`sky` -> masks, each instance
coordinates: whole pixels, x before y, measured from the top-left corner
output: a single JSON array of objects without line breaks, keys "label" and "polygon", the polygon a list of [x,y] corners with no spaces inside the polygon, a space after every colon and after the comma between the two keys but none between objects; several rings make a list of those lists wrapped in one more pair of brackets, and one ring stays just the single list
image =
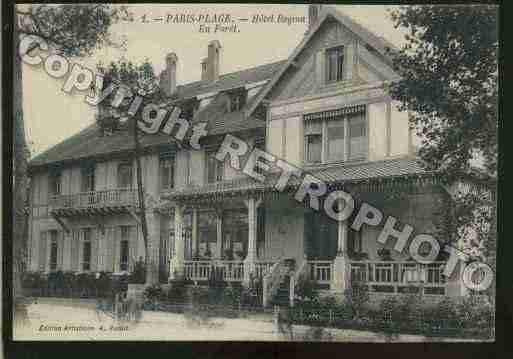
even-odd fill
[{"label": "sky", "polygon": [[[71,63],[78,63],[94,70],[98,62],[106,63],[123,57],[137,63],[149,59],[158,74],[164,67],[165,55],[174,51],[178,57],[177,77],[178,85],[199,80],[201,72],[200,61],[207,56],[207,44],[214,39],[219,40],[222,47],[220,72],[223,74],[272,62],[286,59],[300,42],[306,30],[306,23],[287,24],[283,23],[237,23],[240,33],[200,33],[198,24],[169,24],[150,20],[161,17],[165,18],[169,14],[228,14],[233,18],[250,18],[256,14],[267,15],[308,16],[308,5],[241,5],[233,4],[225,5],[205,4],[199,5],[139,4],[130,6],[134,16],[134,22],[125,22],[114,25],[111,31],[115,38],[127,38],[127,46],[125,51],[109,47],[102,48],[89,57],[71,59]],[[32,154],[36,155],[80,131],[94,122],[94,108],[84,102],[85,92],[80,92],[70,95],[60,91],[65,80],[50,77],[41,66],[34,66],[23,64],[24,112],[27,138],[31,146]],[[378,5],[334,6],[378,35],[399,46],[404,42],[404,32],[394,28],[387,11],[395,7]],[[141,18],[145,15],[148,23],[143,23]]]}]

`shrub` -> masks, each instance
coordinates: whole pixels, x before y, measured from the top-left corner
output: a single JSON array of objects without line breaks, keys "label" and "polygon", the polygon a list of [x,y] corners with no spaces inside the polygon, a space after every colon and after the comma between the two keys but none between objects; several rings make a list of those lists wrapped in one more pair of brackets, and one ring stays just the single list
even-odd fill
[{"label": "shrub", "polygon": [[169,302],[182,304],[187,302],[187,289],[186,285],[187,283],[184,278],[179,278],[170,281],[170,287],[167,294],[167,298]]},{"label": "shrub", "polygon": [[76,278],[75,273],[70,271],[67,271],[63,273],[63,283],[65,288],[70,289],[74,289],[76,286]]},{"label": "shrub", "polygon": [[425,323],[425,330],[433,332],[441,330],[445,328],[455,328],[459,327],[459,323],[457,311],[457,305],[450,297],[445,297],[440,301],[436,305],[424,308],[422,311],[423,322]]},{"label": "shrub", "polygon": [[226,281],[224,280],[223,275],[222,268],[212,267],[211,270],[208,282],[208,304],[222,304],[223,302],[224,292],[227,285]]},{"label": "shrub", "polygon": [[98,277],[96,279],[96,286],[98,290],[99,294],[100,297],[104,297],[109,296],[112,294],[113,290],[113,286],[111,273],[107,272],[100,272]]},{"label": "shrub", "polygon": [[142,258],[139,258],[139,260],[135,262],[133,269],[130,274],[128,278],[128,282],[131,284],[144,284],[146,281],[146,268],[145,263]]},{"label": "shrub", "polygon": [[364,315],[368,308],[367,308],[369,300],[369,290],[368,286],[365,282],[359,281],[352,281],[352,282],[348,289],[346,289],[345,294],[347,304],[350,305],[353,311],[356,318],[359,318]]},{"label": "shrub", "polygon": [[191,304],[196,307],[196,306],[205,305],[209,303],[209,293],[208,289],[202,287],[196,286],[195,286],[190,289],[189,295]]},{"label": "shrub", "polygon": [[472,294],[463,298],[456,306],[457,309],[460,327],[464,329],[479,332],[488,337],[493,336],[494,324],[494,308],[493,304],[489,302],[486,296]]},{"label": "shrub", "polygon": [[300,277],[295,287],[294,292],[294,298],[301,302],[306,301],[310,301],[314,300],[318,298],[318,292],[316,287],[316,283],[314,281],[304,277]]},{"label": "shrub", "polygon": [[49,285],[48,284],[47,280],[41,272],[27,272],[23,274],[22,283],[22,287],[28,289],[40,289],[45,288]]},{"label": "shrub", "polygon": [[123,275],[117,276],[112,276],[112,289],[114,293],[125,292],[128,290],[128,275],[124,274]]},{"label": "shrub", "polygon": [[262,305],[261,301],[263,294],[263,278],[260,276],[251,276],[248,286],[242,289],[241,298],[241,305],[246,306],[254,307]]},{"label": "shrub", "polygon": [[226,289],[225,287],[224,298],[224,304],[228,305],[237,310],[242,303],[242,296],[243,288],[240,286],[234,286],[230,284]]},{"label": "shrub", "polygon": [[145,288],[144,293],[145,302],[149,304],[154,304],[161,300],[163,296],[163,291],[162,287],[158,284],[154,284],[156,285],[149,286]]},{"label": "shrub", "polygon": [[64,288],[64,274],[63,272],[59,270],[59,271],[49,273],[48,278],[48,284],[51,289],[55,290]]}]

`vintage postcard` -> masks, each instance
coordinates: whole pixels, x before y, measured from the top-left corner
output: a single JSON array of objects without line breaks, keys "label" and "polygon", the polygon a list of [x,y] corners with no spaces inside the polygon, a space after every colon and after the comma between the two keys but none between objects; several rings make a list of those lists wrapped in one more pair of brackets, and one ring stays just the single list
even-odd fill
[{"label": "vintage postcard", "polygon": [[289,341],[358,342],[495,341],[495,289],[497,153],[498,7],[490,5],[419,5],[413,6],[292,4],[272,5],[250,4],[75,4],[57,5],[17,4],[13,11],[13,51],[14,201],[13,252],[14,340],[56,341]]}]

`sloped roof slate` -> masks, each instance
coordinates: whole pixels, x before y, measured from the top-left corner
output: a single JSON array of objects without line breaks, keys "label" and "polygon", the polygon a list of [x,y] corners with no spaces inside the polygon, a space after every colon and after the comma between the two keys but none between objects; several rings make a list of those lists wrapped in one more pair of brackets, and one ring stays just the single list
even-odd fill
[{"label": "sloped roof slate", "polygon": [[[100,136],[100,128],[94,123],[73,136],[68,138],[32,159],[29,164],[30,167],[44,166],[56,162],[76,160],[119,152],[129,151],[133,149],[134,145],[133,137],[127,129],[123,128],[110,136]],[[274,72],[285,62],[280,61],[244,70],[222,75],[218,81],[211,83],[204,81],[199,81],[182,86],[178,91],[179,99],[184,99],[216,91],[222,91],[269,79]],[[265,127],[265,123],[252,117],[246,117],[244,111],[226,113],[224,103],[214,100],[197,114],[193,122],[204,121],[208,122],[207,130],[209,135],[219,135],[230,132],[235,132]],[[146,147],[172,143],[171,137],[161,133],[151,135],[141,135],[141,146]],[[251,103],[251,98],[247,104]]]},{"label": "sloped roof slate", "polygon": [[[414,177],[433,174],[431,172],[425,171],[421,166],[417,159],[410,157],[399,158],[374,162],[369,162],[349,164],[340,164],[306,171],[311,175],[329,184],[340,183],[356,183],[369,180],[388,180],[400,178]],[[212,194],[221,195],[229,193],[232,194],[240,194],[246,192],[258,192],[272,190],[278,178],[279,174],[272,174],[266,175],[266,180],[262,183],[250,177],[246,176],[231,180],[217,182],[199,186],[189,186],[182,190],[177,190],[171,191],[163,195],[163,199],[181,199],[207,196]],[[302,179],[292,176],[287,186],[294,187],[301,185]]]}]

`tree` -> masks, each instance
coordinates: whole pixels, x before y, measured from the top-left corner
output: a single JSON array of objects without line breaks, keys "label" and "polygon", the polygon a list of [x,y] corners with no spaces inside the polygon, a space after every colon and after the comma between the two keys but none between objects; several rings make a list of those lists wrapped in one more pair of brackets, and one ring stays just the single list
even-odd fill
[{"label": "tree", "polygon": [[20,38],[27,35],[34,35],[43,39],[55,50],[67,56],[82,56],[91,55],[96,48],[105,45],[119,46],[123,44],[112,40],[110,30],[111,26],[122,18],[130,15],[125,7],[115,7],[99,4],[92,5],[18,5],[15,9],[13,28],[13,72],[14,76],[13,80],[13,161],[14,165],[13,252],[13,274],[14,322],[27,323],[27,315],[21,287],[21,277],[25,269],[27,246],[28,222],[28,214],[26,210],[28,201],[27,191],[29,183],[27,173],[29,152],[27,146],[24,124],[23,111],[22,64],[18,50]]},{"label": "tree", "polygon": [[497,7],[486,5],[444,6],[437,5],[405,6],[390,13],[396,28],[401,27],[407,31],[405,45],[397,51],[389,50],[395,68],[401,76],[400,80],[390,85],[391,98],[402,102],[402,109],[410,111],[412,124],[422,140],[419,154],[426,168],[438,171],[447,184],[464,181],[472,184],[474,190],[454,193],[449,234],[454,241],[460,238],[472,227],[477,241],[471,245],[475,248],[486,242],[490,258],[494,254],[495,238],[496,189],[498,148],[497,138],[498,50],[497,23]]},{"label": "tree", "polygon": [[119,91],[128,91],[129,95],[125,95],[124,99],[118,107],[111,107],[111,101],[116,95],[116,90],[99,104],[98,122],[101,128],[109,127],[115,131],[124,130],[119,127],[119,118],[128,118],[128,130],[132,132],[134,143],[133,157],[136,164],[136,177],[139,207],[138,214],[140,219],[145,251],[146,282],[148,283],[154,280],[152,264],[149,258],[149,239],[146,214],[145,201],[145,197],[142,180],[141,151],[141,145],[139,135],[139,131],[137,123],[140,118],[141,110],[134,114],[129,114],[128,111],[135,96],[141,96],[145,102],[139,108],[143,108],[146,103],[157,104],[163,103],[166,97],[159,85],[159,79],[155,72],[151,63],[147,60],[140,64],[135,64],[125,59],[121,59],[115,62],[111,62],[106,69],[100,63],[98,66],[99,71],[104,74],[103,88],[98,90],[103,90],[114,82]]}]

